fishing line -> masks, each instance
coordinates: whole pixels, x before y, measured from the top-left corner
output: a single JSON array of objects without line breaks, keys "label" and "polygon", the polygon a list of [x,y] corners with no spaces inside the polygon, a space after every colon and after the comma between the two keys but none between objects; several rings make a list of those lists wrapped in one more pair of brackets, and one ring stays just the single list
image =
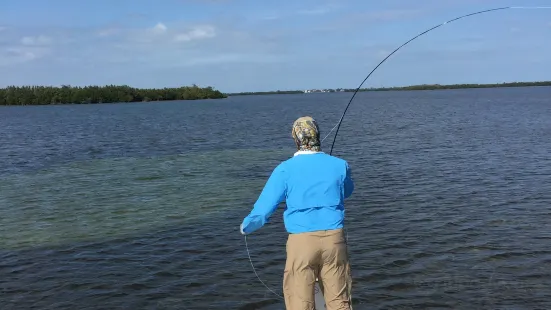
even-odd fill
[{"label": "fishing line", "polygon": [[247,252],[248,257],[252,268],[256,276],[261,283],[271,292],[277,296],[282,299],[284,299],[284,297],[275,292],[271,289],[262,281],[257,273],[253,263],[251,257],[247,241],[247,235],[245,235],[245,244]]},{"label": "fishing line", "polygon": [[[543,6],[530,7],[522,6],[511,6],[507,7],[502,7],[484,10],[471,13],[457,17],[432,27],[418,34],[401,45],[384,58],[364,79],[361,84],[357,87],[345,108],[343,113],[339,121],[322,140],[322,142],[336,129],[329,155],[332,155],[337,136],[339,130],[345,115],[356,95],[360,90],[363,85],[376,70],[389,58],[402,48],[418,38],[432,31],[445,25],[467,17],[473,16],[486,13],[510,9],[551,9],[551,7]],[[283,297],[272,290],[261,280],[253,264],[247,242],[247,237],[245,234],[245,244],[250,262],[253,270],[259,281],[270,291],[279,297],[283,299]]]}]

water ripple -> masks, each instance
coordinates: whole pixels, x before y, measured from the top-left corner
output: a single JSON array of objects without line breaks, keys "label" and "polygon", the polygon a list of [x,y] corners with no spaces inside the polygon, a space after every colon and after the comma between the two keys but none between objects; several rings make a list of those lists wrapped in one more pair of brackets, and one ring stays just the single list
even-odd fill
[{"label": "water ripple", "polygon": [[[283,309],[283,303],[259,283],[251,269],[238,226],[251,207],[270,172],[277,163],[291,155],[293,146],[288,129],[294,118],[307,113],[318,119],[323,130],[333,127],[347,98],[342,94],[237,97],[222,101],[147,104],[0,108],[0,140],[0,305],[5,309]],[[551,172],[548,151],[551,147],[550,88],[361,93],[341,129],[334,153],[350,161],[357,185],[355,194],[347,203],[347,222],[354,286],[354,309],[551,309],[551,250],[547,250],[551,234],[546,229],[551,213],[549,179]],[[259,274],[271,288],[281,293],[286,237],[279,208],[269,225],[249,238],[251,256]]]}]

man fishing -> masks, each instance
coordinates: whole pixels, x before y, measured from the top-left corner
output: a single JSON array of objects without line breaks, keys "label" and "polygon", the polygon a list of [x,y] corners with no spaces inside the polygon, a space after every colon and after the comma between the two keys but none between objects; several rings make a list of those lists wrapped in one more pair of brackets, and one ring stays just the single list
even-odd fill
[{"label": "man fishing", "polygon": [[250,234],[265,225],[280,203],[286,200],[286,207],[284,213],[284,224],[289,235],[286,247],[287,255],[283,283],[284,297],[287,310],[315,310],[314,291],[316,278],[318,277],[328,310],[351,309],[351,276],[347,250],[346,238],[343,229],[345,211],[344,200],[353,194],[354,186],[349,165],[345,160],[329,155],[321,151],[319,127],[312,117],[302,117],[293,122],[292,135],[298,150],[293,157],[281,163],[274,169],[251,212],[243,221],[240,228],[242,234]]}]

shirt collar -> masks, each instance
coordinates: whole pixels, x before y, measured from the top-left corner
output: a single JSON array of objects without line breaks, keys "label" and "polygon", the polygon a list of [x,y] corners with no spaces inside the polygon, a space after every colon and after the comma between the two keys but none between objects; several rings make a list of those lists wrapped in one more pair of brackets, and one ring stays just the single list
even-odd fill
[{"label": "shirt collar", "polygon": [[298,152],[294,153],[294,156],[300,155],[305,154],[303,155],[309,154],[313,154],[324,153],[320,151],[319,152],[317,151],[296,151]]}]

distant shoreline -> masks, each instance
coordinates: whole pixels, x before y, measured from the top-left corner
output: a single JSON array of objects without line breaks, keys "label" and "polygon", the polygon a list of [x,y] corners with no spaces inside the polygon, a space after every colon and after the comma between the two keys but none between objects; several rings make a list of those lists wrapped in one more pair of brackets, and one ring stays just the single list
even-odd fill
[{"label": "distant shoreline", "polygon": [[[200,87],[194,84],[190,86],[186,86],[175,88],[163,88],[153,89],[135,88],[125,85],[119,86],[115,85],[97,86],[75,87],[64,85],[60,87],[46,86],[11,86],[4,88],[0,88],[0,106],[43,105],[87,104],[110,103],[120,103],[185,100],[216,99],[223,99],[232,96],[261,95],[300,94],[321,93],[353,92],[357,89],[338,88],[334,89],[322,89],[252,92],[224,93],[209,87]],[[425,84],[397,87],[363,88],[358,92],[377,91],[399,91],[464,89],[487,88],[538,87],[545,86],[551,86],[551,81],[541,81],[539,82],[513,82],[486,84]]]},{"label": "distant shoreline", "polygon": [[64,85],[60,87],[46,86],[11,86],[4,88],[0,88],[0,106],[46,105],[77,104],[120,103],[161,101],[184,100],[217,99],[228,98],[221,92],[210,87],[200,87],[194,84],[191,86],[186,86],[175,88],[149,89],[139,88],[135,88],[125,85],[88,86],[84,87],[73,87],[68,85]]},{"label": "distant shoreline", "polygon": [[[462,89],[487,88],[497,88],[520,87],[543,86],[551,86],[551,81],[543,81],[539,82],[511,82],[487,84],[450,84],[446,85],[436,84],[425,84],[397,87],[367,88],[360,89],[359,92],[374,91],[401,91],[424,90],[439,90]],[[327,93],[342,92],[353,92],[357,89],[335,88],[337,89],[321,89],[299,90],[276,91],[256,92],[225,93],[228,96],[262,95],[293,94]]]}]

